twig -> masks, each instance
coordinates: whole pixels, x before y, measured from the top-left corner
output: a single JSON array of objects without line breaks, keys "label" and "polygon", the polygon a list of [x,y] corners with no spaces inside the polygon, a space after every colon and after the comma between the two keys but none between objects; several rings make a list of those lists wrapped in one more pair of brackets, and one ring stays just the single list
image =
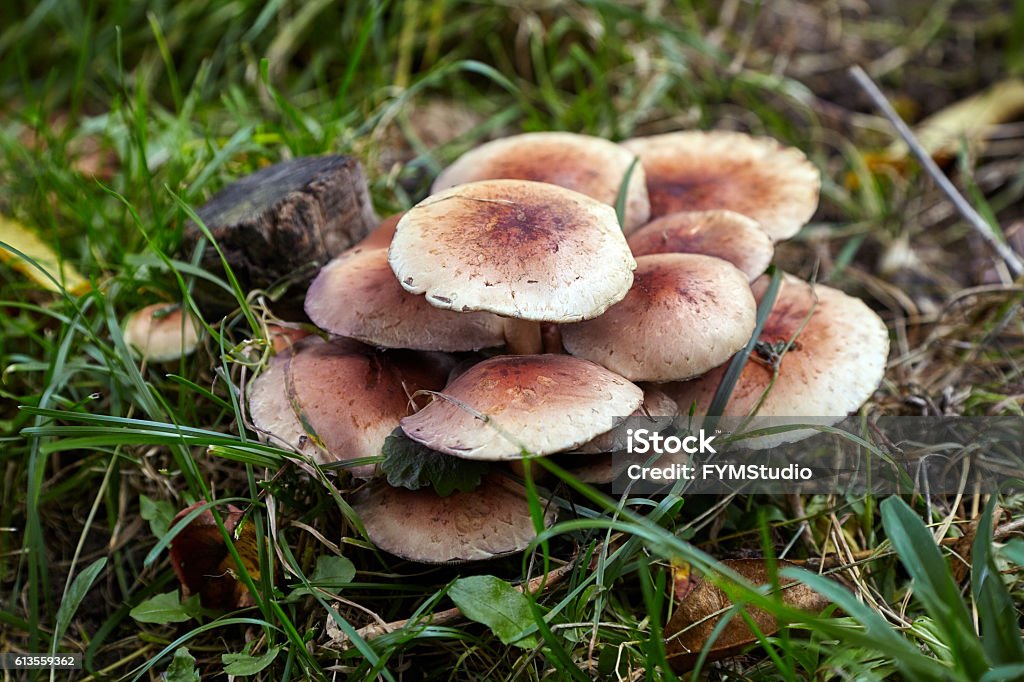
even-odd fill
[{"label": "twig", "polygon": [[992,228],[959,192],[918,141],[911,130],[899,116],[876,84],[860,66],[856,65],[849,68],[850,75],[872,100],[875,105],[892,125],[925,170],[967,222],[985,239],[996,253],[1001,257],[1015,277],[1020,277],[1024,272],[1024,262],[1008,245],[1001,241]]}]

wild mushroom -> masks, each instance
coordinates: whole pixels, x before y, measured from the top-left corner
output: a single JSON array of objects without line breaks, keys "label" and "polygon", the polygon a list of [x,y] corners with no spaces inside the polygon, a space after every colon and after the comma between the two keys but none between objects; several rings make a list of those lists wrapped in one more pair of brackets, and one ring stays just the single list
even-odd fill
[{"label": "wild mushroom", "polygon": [[[439,175],[433,184],[432,192],[437,193],[463,183],[492,179],[521,179],[554,184],[579,192],[611,206],[615,205],[620,187],[634,158],[633,154],[606,139],[566,132],[537,132],[517,135],[488,142],[465,153]],[[628,234],[648,221],[650,210],[643,170],[639,165],[634,169],[627,191],[624,231]]]},{"label": "wild mushroom", "polygon": [[635,257],[658,253],[694,253],[717,257],[730,262],[746,274],[750,282],[765,272],[774,255],[774,246],[771,239],[754,220],[735,212],[726,210],[710,210],[706,211],[684,211],[670,214],[654,220],[629,236],[628,243]]},{"label": "wild mushroom", "polygon": [[526,454],[545,455],[573,448],[612,428],[641,404],[643,395],[641,389],[619,376],[591,362],[564,355],[500,356],[480,362],[460,375],[419,412],[400,421],[403,431],[412,439],[432,449],[462,458],[494,461],[520,459]]},{"label": "wild mushroom", "polygon": [[692,254],[655,254],[639,257],[633,285],[626,297],[600,317],[562,327],[562,342],[570,354],[593,361],[633,381],[665,382],[697,376],[724,362],[748,342],[756,322],[756,307],[746,276],[729,263],[714,257]]},{"label": "wild mushroom", "polygon": [[503,318],[487,312],[456,312],[432,306],[424,298],[407,292],[396,278],[388,263],[386,249],[374,249],[337,258],[323,268],[308,289],[305,307],[306,313],[315,324],[330,333],[359,340],[376,347],[440,351],[468,351],[503,345],[505,341]]},{"label": "wild mushroom", "polygon": [[[825,285],[811,285],[787,274],[753,352],[746,364],[724,410],[724,416],[740,417],[751,414],[756,407],[760,417],[797,418],[796,424],[813,417],[825,418],[824,423],[834,423],[856,410],[871,396],[883,378],[889,347],[889,337],[884,321],[862,301]],[[678,404],[681,412],[687,413],[694,404],[698,415],[705,413],[726,369],[724,365],[693,381],[666,384],[662,387]],[[748,446],[762,448],[798,440],[812,434],[805,430],[788,432],[750,442]],[[767,287],[767,278],[755,281],[754,289],[759,301]]]},{"label": "wild mushroom", "polygon": [[175,304],[157,303],[145,307],[129,315],[123,324],[123,336],[126,344],[146,360],[159,363],[173,361],[193,353],[198,345],[199,335],[199,327],[192,315],[185,313],[180,305]]},{"label": "wild mushroom", "polygon": [[[561,322],[582,320],[598,316],[628,292],[635,264],[611,207],[577,192],[548,184],[519,180],[489,180],[460,185],[430,197],[409,210],[399,222],[389,253],[389,263],[405,290],[424,295],[432,306],[459,311],[488,311],[512,319],[536,322]],[[538,324],[526,324],[526,333],[516,334],[514,324],[505,330],[512,352],[538,352],[541,344]]]},{"label": "wild mushroom", "polygon": [[[382,353],[350,341],[315,344],[294,354],[288,364],[288,396],[308,435],[336,462],[380,455],[385,439],[398,425],[399,420],[412,412],[411,396],[419,390],[437,390],[442,387],[452,362],[436,356],[398,352]],[[374,474],[374,465],[351,467],[352,476],[367,478]]]},{"label": "wild mushroom", "polygon": [[[443,498],[430,489],[411,490],[391,487],[382,482],[368,486],[355,495],[352,507],[359,514],[369,537],[380,549],[409,560],[433,564],[482,560],[522,551],[536,536],[524,488],[497,475],[486,476],[478,488],[470,492],[457,492]],[[545,527],[553,524],[557,513],[555,507],[549,507],[544,514]]]},{"label": "wild mushroom", "polygon": [[775,242],[794,236],[812,216],[817,206],[820,188],[820,174],[800,150],[783,146],[774,139],[724,131],[687,131],[630,139],[621,144],[639,157],[646,173],[652,219],[680,211],[728,209],[755,219]]}]

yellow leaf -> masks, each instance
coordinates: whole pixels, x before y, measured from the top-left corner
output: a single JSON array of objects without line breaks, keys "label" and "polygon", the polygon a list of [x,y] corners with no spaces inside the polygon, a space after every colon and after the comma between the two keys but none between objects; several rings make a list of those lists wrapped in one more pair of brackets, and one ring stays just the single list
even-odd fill
[{"label": "yellow leaf", "polygon": [[[70,263],[61,261],[55,252],[33,232],[18,222],[0,215],[0,255],[0,259],[10,263],[13,268],[21,272],[40,286],[48,290],[57,292],[61,290],[53,280],[62,283],[64,288],[70,293],[76,295],[83,293],[89,288],[89,283]],[[40,267],[54,279],[41,272]]]}]

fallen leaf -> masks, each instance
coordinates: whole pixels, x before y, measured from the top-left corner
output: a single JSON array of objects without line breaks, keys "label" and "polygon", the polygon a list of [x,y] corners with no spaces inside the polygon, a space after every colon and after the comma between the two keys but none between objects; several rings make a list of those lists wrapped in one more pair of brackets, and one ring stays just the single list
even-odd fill
[{"label": "fallen leaf", "polygon": [[[206,509],[177,534],[170,545],[171,566],[182,585],[183,598],[197,593],[204,608],[224,610],[251,606],[254,602],[246,586],[239,578],[239,571],[210,510]],[[235,547],[253,581],[259,580],[259,568],[254,524],[250,521],[242,523],[243,511],[232,505],[228,505],[226,513],[221,512],[225,529],[232,535]],[[172,526],[205,502],[201,500],[177,513],[173,520]]]},{"label": "fallen leaf", "polygon": [[[725,593],[704,576],[697,576],[691,568],[685,571],[673,566],[673,579],[682,579],[682,586],[677,582],[673,587],[674,593],[684,595],[677,603],[672,617],[664,629],[669,663],[676,672],[685,672],[692,668],[722,616],[732,607],[733,603]],[[706,660],[713,661],[739,654],[746,647],[758,640],[740,615],[736,613],[712,643]],[[782,598],[788,605],[812,612],[820,611],[829,603],[818,594],[803,584],[792,581],[782,581]],[[769,585],[771,581],[763,559],[745,559],[741,560],[725,560],[720,563],[755,585]],[[747,612],[762,634],[769,636],[779,630],[779,625],[774,616],[760,609],[748,607]],[[777,561],[779,570],[796,565],[785,561]]]},{"label": "fallen leaf", "polygon": [[61,292],[60,282],[69,294],[80,295],[89,289],[89,282],[68,262],[63,260],[36,234],[15,220],[0,215],[0,260],[9,262],[12,267],[25,275],[42,288],[55,292]]}]

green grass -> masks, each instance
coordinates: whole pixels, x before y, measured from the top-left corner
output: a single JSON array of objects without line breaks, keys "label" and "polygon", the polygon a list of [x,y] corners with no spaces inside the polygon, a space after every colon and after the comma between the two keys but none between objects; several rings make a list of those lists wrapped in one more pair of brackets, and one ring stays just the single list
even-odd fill
[{"label": "green grass", "polygon": [[[752,550],[814,557],[815,547],[876,553],[843,575],[855,590],[832,595],[845,613],[814,619],[744,586],[725,585],[737,599],[798,623],[804,637],[768,636],[745,657],[703,668],[714,679],[972,679],[998,665],[1009,680],[1021,677],[1019,641],[1007,635],[1021,609],[1019,554],[976,541],[969,589],[944,575],[937,554],[955,562],[912,517],[954,538],[971,517],[969,504],[940,499],[900,502],[820,496],[801,500],[802,512],[783,498],[613,500],[557,472],[551,487],[566,512],[531,553],[474,567],[423,567],[376,552],[346,502],[349,483],[326,472],[312,478],[296,467],[293,454],[258,442],[241,417],[240,388],[267,359],[265,302],[240,291],[240,311],[208,329],[201,351],[171,367],[139,366],[125,346],[119,321],[131,310],[156,301],[189,301],[196,274],[192,254],[180,252],[181,226],[190,213],[226,183],[273,162],[305,154],[352,153],[364,160],[379,213],[403,209],[423,196],[435,172],[478,141],[512,130],[568,130],[615,138],[689,127],[730,127],[773,136],[804,149],[825,174],[823,206],[815,224],[779,254],[780,266],[808,276],[823,253],[822,278],[862,295],[885,315],[900,341],[884,386],[867,409],[885,415],[944,410],[950,413],[1021,415],[1024,351],[1019,287],[960,295],[979,280],[961,259],[974,245],[964,224],[927,213],[942,203],[923,177],[871,175],[862,159],[889,140],[852,112],[867,111],[840,74],[844,63],[816,43],[812,26],[788,48],[775,21],[809,11],[797,5],[744,4],[733,21],[715,3],[586,1],[526,6],[447,0],[372,2],[100,2],[49,0],[21,11],[11,2],[0,10],[0,213],[31,227],[93,283],[81,297],[47,293],[5,264],[0,273],[0,650],[83,652],[87,669],[77,679],[155,678],[185,646],[207,677],[224,669],[223,653],[277,653],[257,679],[401,679],[410,666],[440,679],[670,678],[660,634],[670,614],[668,563],[682,558],[699,567]],[[873,65],[899,47],[906,59],[881,78],[890,91],[932,111],[1020,67],[1020,10],[986,2],[911,6],[871,16],[844,2],[843,41],[851,57]],[[159,538],[140,515],[140,494],[178,510],[199,499],[234,500],[257,530],[259,575],[241,573],[257,605],[234,614],[204,613],[181,624],[139,623],[128,613],[141,602],[178,588]],[[460,620],[426,625],[426,615],[452,606],[446,593],[458,578],[480,571],[517,583],[576,556],[566,580],[528,601],[534,646],[504,646],[486,626]],[[1004,227],[1018,219],[1024,176],[1019,166],[986,157],[962,160],[965,168],[1003,173],[996,188],[970,184],[971,194]],[[877,259],[904,235],[925,264],[914,273],[878,274]],[[316,588],[310,584],[319,557],[341,555],[358,571],[349,583]],[[387,622],[410,618],[410,626],[366,640],[355,635],[373,613]],[[351,639],[345,647],[324,635],[327,620]],[[1010,497],[1001,503],[1018,520],[1022,500]],[[919,309],[909,311],[892,290],[904,292]]]}]

